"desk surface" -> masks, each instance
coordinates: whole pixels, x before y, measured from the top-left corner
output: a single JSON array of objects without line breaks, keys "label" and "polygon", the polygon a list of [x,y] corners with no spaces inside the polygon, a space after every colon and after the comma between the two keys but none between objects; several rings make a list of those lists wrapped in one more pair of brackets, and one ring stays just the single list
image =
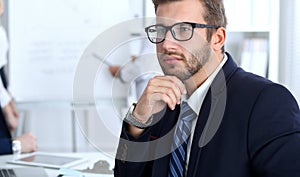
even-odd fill
[{"label": "desk surface", "polygon": [[[72,167],[72,169],[81,170],[88,168],[93,168],[94,163],[100,160],[106,160],[109,164],[109,169],[112,169],[114,166],[114,159],[101,153],[102,152],[93,152],[91,153],[52,153],[54,154],[71,156],[72,157],[83,157],[87,159],[88,161]],[[2,155],[4,156],[0,156],[0,167],[25,167],[21,165],[14,165],[6,163],[6,161],[13,158],[15,156],[11,155]],[[104,174],[100,174],[84,173],[85,177],[113,177],[113,174],[108,174],[110,175]],[[57,177],[58,173],[58,170],[56,169],[51,169],[45,168],[47,173],[49,177]]]}]

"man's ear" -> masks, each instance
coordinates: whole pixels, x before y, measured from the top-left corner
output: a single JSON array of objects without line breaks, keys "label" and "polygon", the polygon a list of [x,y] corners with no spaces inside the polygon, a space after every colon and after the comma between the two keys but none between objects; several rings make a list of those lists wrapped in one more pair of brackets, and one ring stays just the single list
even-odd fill
[{"label": "man's ear", "polygon": [[217,31],[213,34],[211,42],[212,44],[213,49],[216,51],[217,51],[221,50],[224,45],[226,38],[226,29],[223,27],[221,27],[217,29]]}]

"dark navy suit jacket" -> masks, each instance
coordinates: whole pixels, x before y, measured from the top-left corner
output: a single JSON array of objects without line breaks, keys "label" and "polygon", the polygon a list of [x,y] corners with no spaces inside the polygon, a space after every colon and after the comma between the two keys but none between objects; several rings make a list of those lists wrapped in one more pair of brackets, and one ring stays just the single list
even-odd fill
[{"label": "dark navy suit jacket", "polygon": [[[223,67],[214,80],[206,96],[201,108],[195,129],[191,150],[187,174],[188,177],[296,177],[300,176],[300,114],[298,105],[289,91],[285,88],[266,79],[244,71],[236,65],[231,56],[227,53],[228,59]],[[139,138],[135,139],[127,132],[127,124],[124,122],[115,163],[115,170],[114,172],[116,177],[167,177],[170,154],[159,156],[163,149],[168,149],[172,145],[171,141],[158,141],[167,135],[176,123],[179,112],[179,106],[173,111],[167,108],[162,119],[150,127],[147,128]],[[145,146],[138,146],[143,142],[150,142],[149,147]],[[139,162],[141,158],[151,159],[149,161]],[[140,142],[135,144],[130,142]]]},{"label": "dark navy suit jacket", "polygon": [[12,146],[11,135],[8,127],[4,116],[2,110],[0,110],[0,155],[7,154],[11,154],[12,152]]}]

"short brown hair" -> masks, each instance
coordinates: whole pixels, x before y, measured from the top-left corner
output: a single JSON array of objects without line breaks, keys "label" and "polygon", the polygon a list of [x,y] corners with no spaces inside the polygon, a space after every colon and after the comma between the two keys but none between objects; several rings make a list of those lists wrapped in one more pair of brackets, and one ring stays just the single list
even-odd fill
[{"label": "short brown hair", "polygon": [[[210,25],[213,25],[222,27],[226,28],[227,24],[227,20],[226,16],[225,11],[223,0],[198,0],[203,4],[204,10],[203,17],[206,23]],[[152,0],[155,8],[155,12],[156,12],[158,5],[164,3],[180,1],[184,1],[182,0]],[[207,41],[210,41],[213,33],[215,29],[207,29]],[[224,49],[223,47],[223,51],[224,53]]]}]

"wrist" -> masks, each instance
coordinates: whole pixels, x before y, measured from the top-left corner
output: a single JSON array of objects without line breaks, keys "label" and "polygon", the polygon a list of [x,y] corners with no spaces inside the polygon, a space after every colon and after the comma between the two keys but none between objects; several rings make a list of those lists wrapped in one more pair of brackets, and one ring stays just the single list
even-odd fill
[{"label": "wrist", "polygon": [[141,119],[136,117],[136,114],[134,114],[134,110],[136,105],[134,102],[130,107],[129,110],[126,115],[125,120],[129,124],[141,129],[144,129],[151,125],[151,124],[153,120],[153,116],[149,116],[151,117],[147,119]]},{"label": "wrist", "polygon": [[133,117],[137,120],[142,123],[144,123],[148,122],[151,117],[152,116],[140,116],[140,115],[136,113],[137,112],[133,110],[131,113]]}]

